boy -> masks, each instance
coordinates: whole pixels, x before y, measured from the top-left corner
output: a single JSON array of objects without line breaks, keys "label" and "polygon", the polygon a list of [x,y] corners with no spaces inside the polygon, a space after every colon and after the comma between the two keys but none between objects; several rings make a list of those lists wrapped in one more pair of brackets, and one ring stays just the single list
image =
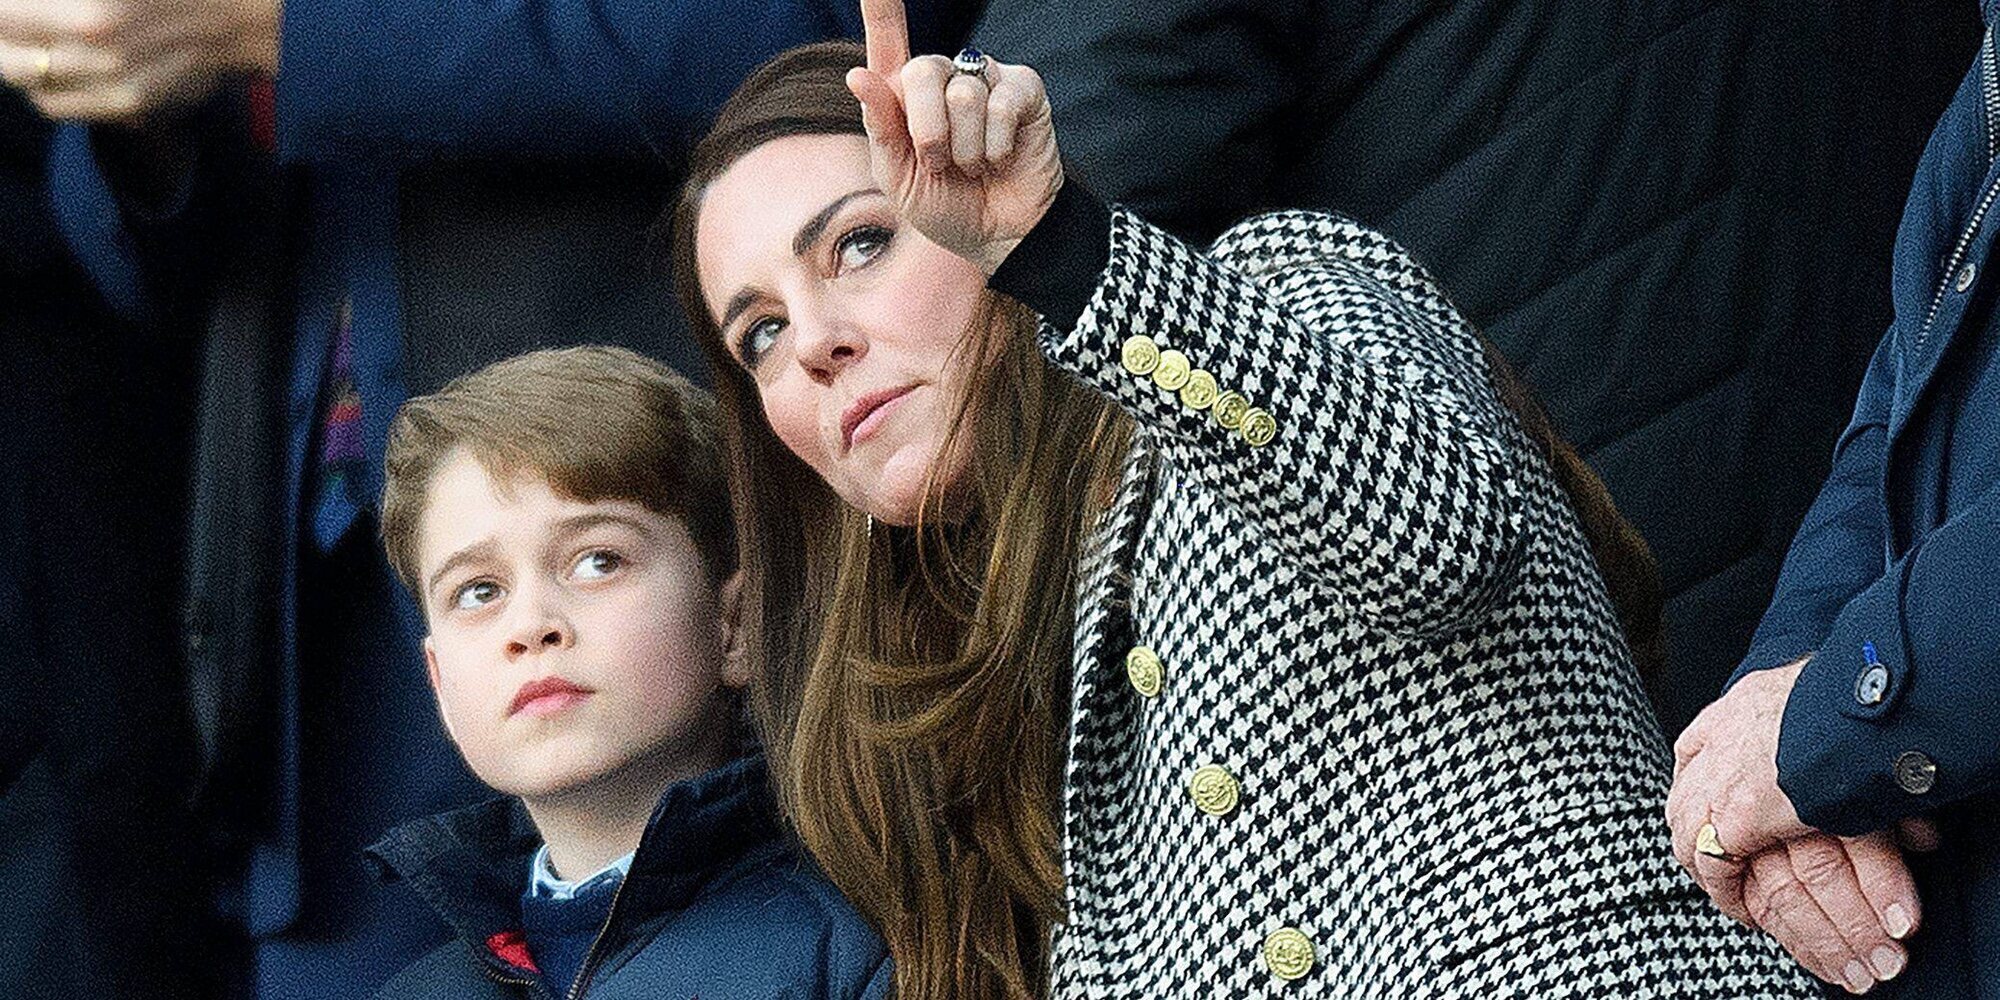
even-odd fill
[{"label": "boy", "polygon": [[738,704],[745,668],[727,655],[723,605],[734,561],[725,475],[710,398],[665,367],[619,348],[589,347],[535,352],[497,363],[405,405],[391,426],[382,525],[390,562],[426,614],[425,658],[445,727],[475,774],[510,797],[399,827],[370,850],[387,879],[407,882],[461,938],[406,969],[383,990],[382,998],[580,997],[847,998],[887,996],[891,978],[882,943],[780,833]]}]

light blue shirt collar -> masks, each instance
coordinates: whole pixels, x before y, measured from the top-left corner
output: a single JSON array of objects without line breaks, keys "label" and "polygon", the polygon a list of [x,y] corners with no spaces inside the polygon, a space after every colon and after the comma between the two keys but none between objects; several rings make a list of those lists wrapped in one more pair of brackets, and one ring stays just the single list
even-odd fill
[{"label": "light blue shirt collar", "polygon": [[636,852],[630,852],[614,860],[588,877],[572,881],[563,880],[554,873],[549,862],[549,849],[545,842],[533,855],[530,865],[530,892],[541,897],[562,900],[574,898],[578,894],[601,883],[612,883],[622,879],[629,871]]}]

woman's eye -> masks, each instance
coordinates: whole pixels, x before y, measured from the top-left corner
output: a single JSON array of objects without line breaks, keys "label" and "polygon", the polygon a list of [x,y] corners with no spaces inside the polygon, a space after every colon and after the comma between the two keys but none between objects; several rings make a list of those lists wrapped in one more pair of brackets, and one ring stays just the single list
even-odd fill
[{"label": "woman's eye", "polygon": [[609,575],[621,566],[623,562],[622,557],[608,550],[593,550],[582,555],[572,569],[572,575],[581,579],[599,579]]},{"label": "woman's eye", "polygon": [[892,235],[885,227],[869,225],[856,228],[843,236],[837,245],[839,271],[864,266],[877,257],[888,244]]},{"label": "woman's eye", "polygon": [[739,343],[739,353],[746,367],[754,368],[760,359],[770,350],[783,330],[785,323],[775,318],[766,317],[755,321],[745,328]]},{"label": "woman's eye", "polygon": [[465,610],[473,610],[489,604],[500,596],[501,592],[499,585],[491,581],[482,580],[468,583],[459,588],[452,597],[455,608]]}]

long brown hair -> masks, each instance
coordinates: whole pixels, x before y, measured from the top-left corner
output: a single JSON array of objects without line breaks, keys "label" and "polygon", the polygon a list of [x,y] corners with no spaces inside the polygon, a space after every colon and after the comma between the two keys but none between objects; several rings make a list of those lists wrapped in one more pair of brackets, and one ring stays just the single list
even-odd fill
[{"label": "long brown hair", "polygon": [[[671,217],[673,276],[689,320],[714,370],[741,549],[745,651],[762,675],[752,699],[781,802],[805,844],[840,888],[882,933],[897,965],[897,994],[907,1000],[994,1000],[1040,996],[1047,991],[1048,931],[1063,911],[1059,813],[1078,554],[1126,458],[1132,423],[1101,394],[1050,368],[1037,353],[1031,313],[989,294],[967,347],[980,363],[944,449],[969,448],[962,518],[922,518],[913,530],[873,524],[847,506],[770,432],[755,385],[725,347],[699,287],[694,230],[705,190],[736,160],[766,142],[789,135],[864,135],[859,108],[843,84],[844,73],[865,60],[861,46],[836,41],[790,50],[760,68],[737,90],[691,158],[689,178]],[[1532,409],[1523,419],[1559,464],[1574,459]],[[1618,518],[1608,499],[1578,510]],[[1517,387],[1502,365],[1494,377]]]}]

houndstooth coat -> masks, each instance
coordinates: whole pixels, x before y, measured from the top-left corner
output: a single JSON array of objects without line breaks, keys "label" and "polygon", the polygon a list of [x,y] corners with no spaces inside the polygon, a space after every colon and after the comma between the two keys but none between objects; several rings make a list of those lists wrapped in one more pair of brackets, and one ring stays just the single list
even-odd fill
[{"label": "houndstooth coat", "polygon": [[1121,209],[1111,213],[1109,262],[1074,327],[1041,326],[1045,357],[1128,409],[1140,427],[1116,501],[1095,532],[1080,567],[1063,853],[1070,914],[1052,944],[1056,998],[1760,998],[1822,995],[1776,946],[1715,912],[1672,859],[1662,809],[1671,763],[1575,516],[1548,465],[1492,390],[1479,339],[1420,267],[1383,235],[1341,218],[1290,211],[1239,224],[1204,256]]}]

